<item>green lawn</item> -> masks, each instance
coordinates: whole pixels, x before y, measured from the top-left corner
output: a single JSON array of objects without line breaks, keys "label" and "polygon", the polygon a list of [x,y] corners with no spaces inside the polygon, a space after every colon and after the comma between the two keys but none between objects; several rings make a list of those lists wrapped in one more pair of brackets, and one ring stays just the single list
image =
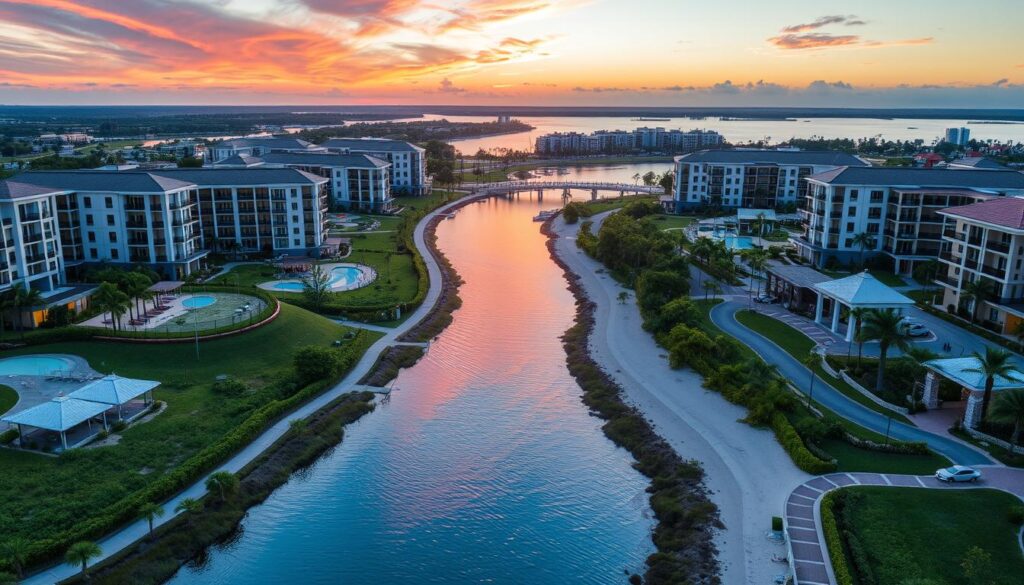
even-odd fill
[{"label": "green lawn", "polygon": [[649,217],[648,220],[662,230],[675,229],[684,228],[698,221],[698,217],[688,216],[664,214]]},{"label": "green lawn", "polygon": [[[799,360],[807,356],[814,345],[813,341],[801,332],[778,320],[756,312],[744,310],[736,314],[737,320],[746,327],[774,342],[791,355]],[[912,424],[906,417],[882,407],[875,403],[841,379],[830,376],[820,365],[816,365],[814,369],[816,373],[824,379],[832,386],[851,399],[870,409],[907,424]]]},{"label": "green lawn", "polygon": [[[39,353],[67,353],[82,356],[96,370],[163,382],[154,395],[168,404],[166,411],[149,422],[128,427],[117,445],[74,450],[57,458],[0,449],[0,469],[4,470],[0,491],[0,533],[34,540],[48,537],[111,506],[145,486],[239,425],[254,409],[295,391],[292,360],[297,349],[309,345],[325,346],[340,338],[349,330],[322,317],[285,304],[276,321],[248,333],[200,343],[197,362],[194,344],[136,344],[93,341],[56,343],[11,351],[8,355]],[[212,382],[222,373],[244,382],[250,390],[239,398],[213,393]],[[371,333],[363,339],[364,348],[379,336]]]},{"label": "green lawn", "polygon": [[[912,488],[851,487],[837,494],[840,503],[836,517],[840,533],[849,530],[876,584],[907,584],[914,579],[928,579],[927,583],[952,585],[966,583],[1003,584],[1019,583],[1024,571],[1024,560],[1017,538],[1017,528],[1007,520],[1007,510],[1022,503],[1014,496],[996,490],[936,490]],[[967,577],[962,565],[967,551],[976,546],[992,557],[988,576]],[[844,553],[855,577],[865,581],[846,540]]]},{"label": "green lawn", "polygon": [[14,406],[18,401],[18,395],[16,391],[10,387],[5,385],[0,385],[0,415],[4,414]]},{"label": "green lawn", "polygon": [[912,299],[916,302],[930,304],[937,299],[940,303],[942,300],[942,291],[934,289],[916,289],[902,293]]},{"label": "green lawn", "polygon": [[855,446],[843,440],[827,438],[818,443],[821,448],[838,460],[839,464],[838,471],[849,472],[868,472],[925,475],[934,473],[937,469],[951,465],[950,461],[943,456],[933,453],[921,455],[890,453],[864,449]]}]

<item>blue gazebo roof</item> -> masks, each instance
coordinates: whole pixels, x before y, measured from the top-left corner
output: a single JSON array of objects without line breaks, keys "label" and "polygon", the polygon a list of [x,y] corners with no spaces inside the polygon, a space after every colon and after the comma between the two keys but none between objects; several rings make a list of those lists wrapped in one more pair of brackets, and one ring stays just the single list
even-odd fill
[{"label": "blue gazebo roof", "polygon": [[[979,358],[972,357],[948,358],[931,360],[924,363],[926,367],[954,382],[972,390],[981,391],[985,389],[986,377],[983,373],[968,371],[974,369],[979,369],[981,364]],[[1024,373],[1017,370],[1009,378],[1000,376],[994,378],[993,391],[1006,390],[1020,388],[1024,388]]]},{"label": "blue gazebo roof", "polygon": [[73,398],[109,405],[122,405],[159,386],[160,382],[120,377],[114,374],[110,374],[92,382],[68,395]]},{"label": "blue gazebo roof", "polygon": [[57,432],[66,431],[106,411],[110,405],[78,399],[68,396],[59,396],[49,401],[5,417],[1,420],[9,423],[25,425]]}]

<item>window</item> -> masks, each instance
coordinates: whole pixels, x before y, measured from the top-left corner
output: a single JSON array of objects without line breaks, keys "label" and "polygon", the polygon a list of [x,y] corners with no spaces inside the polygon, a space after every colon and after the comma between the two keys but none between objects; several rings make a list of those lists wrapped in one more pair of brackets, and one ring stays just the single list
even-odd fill
[{"label": "window", "polygon": [[857,201],[858,197],[858,190],[854,189],[849,191],[849,199],[852,203],[853,202]]},{"label": "window", "polygon": [[299,228],[297,227],[293,227],[293,233],[294,235],[298,235],[299,233]]},{"label": "window", "polygon": [[855,224],[852,222],[848,222],[846,227],[846,231],[851,232],[855,231]]},{"label": "window", "polygon": [[88,232],[88,241],[92,243],[96,241],[96,237],[95,232]]},{"label": "window", "polygon": [[109,209],[113,208],[113,202],[112,197],[105,197],[105,206],[108,210]]},{"label": "window", "polygon": [[850,206],[847,210],[847,215],[850,216],[856,216],[856,207],[854,206]]},{"label": "window", "polygon": [[111,243],[116,243],[117,241],[117,233],[115,232],[109,232],[108,236]]},{"label": "window", "polygon": [[997,309],[993,308],[990,307],[989,312],[989,320],[992,321],[997,321],[998,319],[999,313]]},{"label": "window", "polygon": [[96,259],[98,258],[98,254],[96,249],[94,248],[90,248],[89,250],[89,254],[91,259]]},{"label": "window", "polygon": [[852,239],[848,238],[845,241],[844,246],[847,248],[849,248],[853,247]]},{"label": "window", "polygon": [[86,208],[91,208],[91,197],[87,196],[86,196],[84,197],[83,198],[83,206]]},{"label": "window", "polygon": [[86,215],[86,225],[89,226],[93,226],[94,224],[94,220],[92,215]]},{"label": "window", "polygon": [[296,202],[292,202],[291,204],[291,208],[293,211],[297,211],[298,209],[298,203]]},{"label": "window", "polygon": [[119,251],[116,249],[111,249],[111,258],[115,260],[119,258]]},{"label": "window", "polygon": [[295,246],[299,246],[301,245],[300,240],[301,239],[293,239],[293,242]]},{"label": "window", "polygon": [[110,226],[114,226],[115,224],[115,220],[114,215],[108,215],[106,216],[107,220],[107,225]]}]

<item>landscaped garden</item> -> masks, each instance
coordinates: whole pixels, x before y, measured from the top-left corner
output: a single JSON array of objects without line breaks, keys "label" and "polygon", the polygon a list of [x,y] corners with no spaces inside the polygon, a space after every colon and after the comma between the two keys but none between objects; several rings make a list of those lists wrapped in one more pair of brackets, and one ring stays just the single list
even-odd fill
[{"label": "landscaped garden", "polygon": [[[4,471],[4,481],[0,483],[0,540],[21,537],[31,541],[33,561],[63,553],[69,542],[97,537],[134,517],[142,500],[152,502],[169,496],[244,445],[270,422],[311,397],[309,390],[322,391],[324,381],[335,378],[356,361],[379,335],[364,330],[359,333],[297,307],[283,306],[279,317],[267,325],[239,335],[201,342],[197,348],[193,343],[146,344],[84,340],[59,342],[12,350],[7,355],[42,353],[74,354],[85,358],[94,370],[162,382],[154,397],[167,407],[150,421],[129,426],[108,446],[72,450],[56,458],[0,448],[0,466]],[[322,349],[319,360],[330,367],[296,368],[297,355],[310,346]]]},{"label": "landscaped garden", "polygon": [[4,385],[0,385],[0,415],[2,415],[13,407],[18,401],[18,395],[16,391],[8,386]]},{"label": "landscaped garden", "polygon": [[[836,521],[829,551],[840,585],[920,584],[925,585],[961,584],[1008,585],[1019,582],[1024,572],[1024,562],[1017,536],[1024,514],[1021,501],[1012,495],[996,490],[948,490],[878,487],[852,487],[830,493],[822,503],[823,513],[827,507]],[[834,550],[832,542],[841,541],[842,551]]]}]

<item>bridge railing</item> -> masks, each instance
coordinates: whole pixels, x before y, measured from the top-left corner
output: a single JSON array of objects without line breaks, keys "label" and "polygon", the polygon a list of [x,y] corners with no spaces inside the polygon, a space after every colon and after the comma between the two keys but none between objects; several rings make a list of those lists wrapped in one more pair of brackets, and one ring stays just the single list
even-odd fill
[{"label": "bridge railing", "polygon": [[545,181],[503,181],[505,182],[486,183],[487,188],[504,190],[567,189],[594,190],[604,190],[651,193],[663,193],[664,189],[660,186],[654,185],[640,185],[624,183],[606,182]]}]

